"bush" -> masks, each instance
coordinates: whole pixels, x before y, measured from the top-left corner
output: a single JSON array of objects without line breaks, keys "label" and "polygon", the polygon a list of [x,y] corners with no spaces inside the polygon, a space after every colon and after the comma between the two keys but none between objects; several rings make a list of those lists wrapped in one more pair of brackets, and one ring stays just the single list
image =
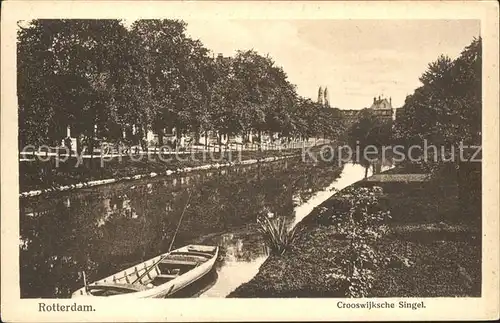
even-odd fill
[{"label": "bush", "polygon": [[258,217],[257,221],[259,225],[259,230],[262,234],[271,253],[279,255],[283,255],[290,247],[296,237],[296,232],[295,228],[289,231],[286,222],[286,218],[282,216],[278,217],[272,219],[265,215],[262,215]]},{"label": "bush", "polygon": [[383,223],[390,217],[389,212],[382,209],[379,204],[378,196],[382,191],[380,187],[368,188],[360,188],[352,187],[344,191],[344,196],[349,198],[350,204],[350,208],[345,212],[332,214],[332,222],[335,227],[336,234],[348,241],[346,248],[342,250],[342,256],[338,257],[339,261],[337,268],[332,269],[330,276],[346,283],[345,297],[366,297],[371,289],[374,278],[374,270],[377,269],[382,261],[382,257],[376,250],[374,246],[378,240],[388,232],[388,227]]}]

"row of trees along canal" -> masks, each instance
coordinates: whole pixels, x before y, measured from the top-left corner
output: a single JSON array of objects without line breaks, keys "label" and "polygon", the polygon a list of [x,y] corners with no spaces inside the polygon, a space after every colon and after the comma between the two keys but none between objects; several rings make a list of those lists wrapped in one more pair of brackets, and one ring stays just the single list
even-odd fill
[{"label": "row of trees along canal", "polygon": [[36,20],[20,27],[18,35],[18,62],[19,143],[22,147],[27,144],[38,145],[43,144],[58,145],[66,135],[66,126],[70,126],[73,132],[84,139],[92,152],[95,138],[102,138],[110,142],[121,142],[125,130],[127,143],[146,145],[143,139],[147,131],[151,130],[158,134],[158,143],[162,145],[165,132],[175,127],[178,135],[190,132],[196,137],[209,131],[222,135],[247,135],[251,132],[258,134],[258,140],[263,132],[278,133],[283,137],[298,137],[305,138],[322,136],[332,138],[342,131],[339,109],[328,108],[299,96],[294,85],[290,83],[285,72],[268,56],[262,56],[253,50],[239,51],[232,57],[215,56],[198,40],[186,36],[186,23],[178,20],[139,20],[127,27],[119,20],[73,20]]}]

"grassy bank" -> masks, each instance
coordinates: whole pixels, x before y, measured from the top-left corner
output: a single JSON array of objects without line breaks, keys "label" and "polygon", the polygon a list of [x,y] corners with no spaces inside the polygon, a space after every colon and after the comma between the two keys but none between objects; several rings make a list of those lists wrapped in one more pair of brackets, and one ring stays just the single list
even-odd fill
[{"label": "grassy bank", "polygon": [[76,184],[95,180],[99,180],[153,173],[161,173],[167,170],[172,170],[218,163],[236,162],[243,160],[260,159],[270,157],[277,157],[294,154],[300,154],[300,148],[280,151],[275,150],[257,151],[251,151],[212,153],[198,153],[182,155],[178,158],[170,155],[165,155],[160,158],[158,155],[143,156],[139,158],[124,157],[120,158],[116,157],[101,163],[101,159],[83,159],[79,161],[75,158],[71,158],[66,161],[57,162],[54,157],[48,161],[35,160],[31,161],[23,161],[19,163],[20,187],[20,192],[48,188],[56,186]]},{"label": "grassy bank", "polygon": [[[389,232],[375,244],[375,250],[384,261],[373,272],[373,284],[367,296],[376,297],[457,297],[466,296],[477,297],[481,295],[481,252],[480,211],[476,209],[476,214],[462,212],[459,202],[458,179],[450,177],[436,181],[407,183],[386,181],[360,181],[353,186],[360,187],[380,186],[384,191],[378,198],[381,206],[391,212],[391,218],[388,223]],[[337,229],[332,220],[332,214],[342,215],[348,212],[349,204],[342,191],[318,207],[299,224],[299,232],[291,248],[282,256],[271,255],[254,278],[231,293],[228,297],[345,297],[347,288],[345,281],[332,274],[337,269],[350,242],[336,233]],[[403,170],[391,170],[392,174],[403,174]]]}]

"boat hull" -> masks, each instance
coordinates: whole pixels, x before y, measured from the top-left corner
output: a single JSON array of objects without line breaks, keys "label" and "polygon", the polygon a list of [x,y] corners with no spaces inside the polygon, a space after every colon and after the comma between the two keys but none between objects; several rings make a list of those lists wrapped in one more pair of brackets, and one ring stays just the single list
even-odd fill
[{"label": "boat hull", "polygon": [[[217,259],[219,250],[218,247],[195,245],[191,245],[174,250],[170,253],[165,253],[132,267],[128,268],[117,273],[97,281],[89,285],[91,287],[116,281],[117,277],[122,280],[129,281],[144,274],[148,274],[147,269],[170,255],[178,253],[190,254],[192,248],[204,249],[208,251],[213,255],[206,261],[173,279],[160,285],[139,291],[108,296],[98,296],[90,294],[86,291],[85,286],[77,290],[72,294],[72,298],[83,297],[102,297],[125,298],[163,298],[171,296],[177,292],[197,281],[211,271]],[[139,266],[143,269],[138,270]]]}]

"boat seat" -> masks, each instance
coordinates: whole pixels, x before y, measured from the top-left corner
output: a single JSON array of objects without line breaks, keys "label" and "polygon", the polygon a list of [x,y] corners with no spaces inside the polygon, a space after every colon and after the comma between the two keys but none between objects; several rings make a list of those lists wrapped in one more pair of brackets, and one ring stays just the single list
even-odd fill
[{"label": "boat seat", "polygon": [[158,278],[173,279],[179,276],[178,274],[160,274],[156,276]]}]

